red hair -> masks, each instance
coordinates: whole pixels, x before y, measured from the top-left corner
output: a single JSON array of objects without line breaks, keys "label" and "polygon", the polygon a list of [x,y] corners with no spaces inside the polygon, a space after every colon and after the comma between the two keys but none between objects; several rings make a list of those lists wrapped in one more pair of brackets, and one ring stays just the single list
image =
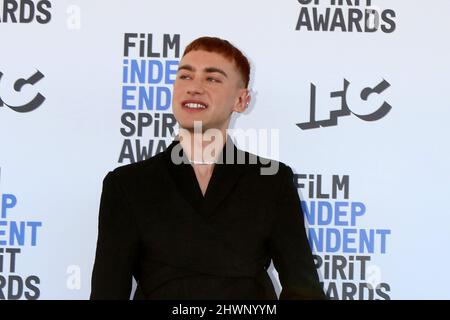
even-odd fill
[{"label": "red hair", "polygon": [[235,63],[238,70],[241,75],[245,88],[247,88],[249,83],[250,75],[250,65],[248,60],[245,56],[239,49],[232,45],[229,41],[215,37],[200,37],[191,42],[185,49],[183,56],[192,51],[199,50],[204,50],[204,51],[217,53],[221,55],[227,59]]}]

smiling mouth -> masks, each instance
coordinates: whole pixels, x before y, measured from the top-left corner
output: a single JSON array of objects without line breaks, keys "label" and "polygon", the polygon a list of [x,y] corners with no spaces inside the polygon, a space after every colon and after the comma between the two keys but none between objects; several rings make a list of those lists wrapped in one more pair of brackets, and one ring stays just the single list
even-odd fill
[{"label": "smiling mouth", "polygon": [[207,105],[202,103],[194,102],[187,102],[182,104],[184,108],[191,110],[203,110],[207,108]]}]

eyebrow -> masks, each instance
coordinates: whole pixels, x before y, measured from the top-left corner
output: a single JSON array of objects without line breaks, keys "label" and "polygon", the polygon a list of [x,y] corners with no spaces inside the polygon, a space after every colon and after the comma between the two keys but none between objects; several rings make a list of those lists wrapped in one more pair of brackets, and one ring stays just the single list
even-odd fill
[{"label": "eyebrow", "polygon": [[[219,68],[213,67],[207,67],[203,70],[207,73],[219,73],[228,78],[228,76],[226,73],[226,72]],[[181,70],[187,70],[193,72],[195,71],[195,68],[193,66],[189,65],[180,65],[177,72]]]}]

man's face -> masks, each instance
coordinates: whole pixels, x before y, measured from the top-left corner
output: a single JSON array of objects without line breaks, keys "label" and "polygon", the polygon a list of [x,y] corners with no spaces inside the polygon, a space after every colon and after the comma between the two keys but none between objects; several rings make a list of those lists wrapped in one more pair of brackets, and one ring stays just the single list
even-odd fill
[{"label": "man's face", "polygon": [[249,100],[248,91],[244,87],[242,78],[233,62],[228,60],[218,53],[209,52],[201,50],[188,52],[181,60],[174,85],[173,94],[173,113],[180,126],[185,129],[190,130],[194,129],[194,121],[202,121],[202,131],[213,128],[225,131],[228,127],[231,115],[233,111],[240,112],[244,112]]}]

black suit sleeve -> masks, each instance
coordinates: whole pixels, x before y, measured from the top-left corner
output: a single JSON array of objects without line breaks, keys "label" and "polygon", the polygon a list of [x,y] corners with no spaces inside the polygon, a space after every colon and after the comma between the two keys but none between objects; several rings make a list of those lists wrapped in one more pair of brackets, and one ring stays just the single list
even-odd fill
[{"label": "black suit sleeve", "polygon": [[96,253],[91,283],[91,292],[90,299],[124,299],[128,300],[130,297],[133,272],[136,260],[138,241],[138,235],[136,226],[131,209],[127,202],[125,195],[118,182],[115,172],[109,172],[103,182],[103,187],[100,204],[98,234]]},{"label": "black suit sleeve", "polygon": [[271,235],[269,244],[274,265],[279,275],[279,278],[282,288],[280,299],[325,299],[326,297],[320,284],[315,266],[314,266],[312,253],[307,239],[304,222],[304,218],[298,193],[293,181],[293,172],[288,166],[281,164],[280,171],[281,186],[279,190],[277,206],[277,215]]}]

